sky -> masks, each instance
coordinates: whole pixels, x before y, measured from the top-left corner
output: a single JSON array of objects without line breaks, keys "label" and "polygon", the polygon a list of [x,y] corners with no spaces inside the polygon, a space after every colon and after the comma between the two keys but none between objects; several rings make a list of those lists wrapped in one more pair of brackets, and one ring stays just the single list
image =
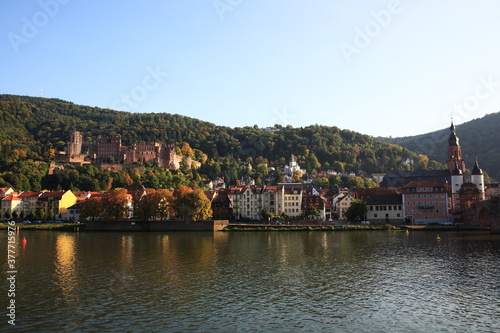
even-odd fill
[{"label": "sky", "polygon": [[0,93],[58,98],[78,104],[139,113],[165,113],[178,114],[229,127],[289,125],[300,127],[317,124],[337,127],[375,136],[397,137],[421,134],[449,127],[451,116],[456,125],[500,110],[500,19],[500,2],[492,0],[418,0],[361,1],[309,0],[152,0],[146,1],[86,0],[0,0]]}]

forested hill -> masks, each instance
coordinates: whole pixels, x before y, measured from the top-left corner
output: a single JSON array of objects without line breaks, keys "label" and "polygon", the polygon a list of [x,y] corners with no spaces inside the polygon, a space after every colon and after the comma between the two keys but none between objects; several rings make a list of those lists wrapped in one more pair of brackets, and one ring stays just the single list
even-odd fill
[{"label": "forested hill", "polygon": [[[487,172],[489,176],[499,181],[500,177],[500,112],[498,112],[456,126],[456,133],[459,138],[463,156],[466,163],[466,167],[471,169],[474,164],[475,157],[477,156],[481,168]],[[435,160],[441,163],[445,163],[447,158],[446,151],[448,144],[448,139],[450,132],[448,128],[442,130],[416,136],[397,138],[377,138],[377,139],[402,146],[417,153],[427,155],[430,159]]]},{"label": "forested hill", "polygon": [[8,95],[0,95],[0,149],[4,154],[13,149],[21,149],[27,157],[36,160],[46,160],[51,158],[47,151],[65,151],[70,131],[84,131],[86,140],[96,140],[98,135],[121,135],[124,146],[141,141],[153,141],[181,145],[186,142],[193,148],[203,151],[208,157],[208,162],[218,163],[223,156],[236,161],[250,162],[255,165],[265,161],[271,166],[278,166],[289,162],[291,154],[295,155],[302,167],[311,170],[331,169],[369,173],[396,170],[443,168],[439,164],[397,145],[380,142],[369,136],[338,128],[315,125],[303,128],[283,127],[278,125],[270,129],[261,129],[257,127],[231,128],[218,126],[214,124],[183,116],[164,113],[137,114],[79,105],[58,99],[54,99]]}]

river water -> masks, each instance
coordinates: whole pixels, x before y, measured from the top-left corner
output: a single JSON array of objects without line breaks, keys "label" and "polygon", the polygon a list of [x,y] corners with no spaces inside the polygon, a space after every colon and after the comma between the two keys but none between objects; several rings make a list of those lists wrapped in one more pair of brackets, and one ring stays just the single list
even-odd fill
[{"label": "river water", "polygon": [[[188,232],[152,233],[19,231],[16,244],[15,330],[8,323],[8,282],[2,283],[1,299],[4,312],[0,326],[1,331],[38,332],[355,332],[500,332],[500,235],[491,235],[487,232],[441,232],[439,241],[435,232],[414,231],[407,234],[401,231],[255,232]],[[9,269],[5,253],[0,260],[5,277]],[[1,233],[0,247],[7,250],[7,234]],[[21,241],[24,236],[27,242],[24,246]]]}]

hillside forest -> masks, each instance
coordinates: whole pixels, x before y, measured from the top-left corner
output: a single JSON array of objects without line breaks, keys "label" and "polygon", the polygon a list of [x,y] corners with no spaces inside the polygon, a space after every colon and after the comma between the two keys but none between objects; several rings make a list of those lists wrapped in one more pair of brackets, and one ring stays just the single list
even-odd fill
[{"label": "hillside forest", "polygon": [[[480,165],[493,179],[500,180],[500,149],[499,145],[500,139],[500,111],[456,126],[457,135],[459,137],[464,159],[469,170],[474,164],[476,156]],[[444,164],[446,160],[445,150],[448,143],[449,129],[447,128],[442,130],[416,136],[397,138],[378,138],[379,140],[390,143],[400,145],[408,149],[417,153],[427,155],[430,159],[438,161]]]},{"label": "hillside forest", "polygon": [[[307,170],[307,177],[322,188],[347,187],[373,187],[378,184],[366,177],[373,173],[399,170],[444,169],[442,164],[395,144],[379,141],[370,136],[339,128],[316,125],[300,128],[276,125],[271,128],[262,129],[258,127],[230,128],[175,114],[161,113],[138,114],[80,105],[58,99],[54,99],[9,95],[0,95],[0,186],[10,186],[20,191],[69,189],[76,190],[98,191],[134,185],[140,185],[150,188],[178,188],[181,184],[201,189],[207,181],[220,177],[229,185],[238,184],[243,177],[252,177],[257,184],[273,184],[284,181],[281,167],[289,163],[292,153],[302,169]],[[177,170],[159,168],[152,164],[140,165],[144,168],[131,167],[117,172],[101,171],[92,165],[74,166],[67,165],[62,169],[56,169],[53,174],[48,175],[48,165],[60,151],[66,151],[70,131],[84,131],[86,142],[95,142],[100,135],[120,136],[124,146],[143,141],[165,143],[173,143],[178,154],[190,157],[202,164],[198,169],[184,164]],[[322,171],[333,170],[340,174],[321,178]],[[442,146],[443,155],[447,146]],[[304,181],[300,176],[295,181]]]}]

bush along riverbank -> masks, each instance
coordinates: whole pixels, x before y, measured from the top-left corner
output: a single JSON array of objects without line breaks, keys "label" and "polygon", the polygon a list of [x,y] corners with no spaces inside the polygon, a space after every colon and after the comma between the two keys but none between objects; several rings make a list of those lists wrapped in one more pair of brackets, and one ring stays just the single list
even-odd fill
[{"label": "bush along riverbank", "polygon": [[7,230],[7,227],[15,228],[19,230],[44,230],[67,231],[79,231],[84,229],[84,224],[78,223],[40,223],[36,224],[30,223],[16,223],[15,225],[11,225],[7,223],[0,223],[0,230]]},{"label": "bush along riverbank", "polygon": [[405,228],[400,227],[391,225],[373,226],[352,225],[332,226],[302,226],[280,225],[258,225],[254,224],[250,225],[235,224],[233,225],[229,225],[220,231],[349,231],[372,230],[404,230]]},{"label": "bush along riverbank", "polygon": [[437,225],[421,225],[417,226],[411,225],[392,225],[388,224],[384,225],[342,225],[338,226],[298,225],[277,225],[255,224],[230,224],[220,231],[367,231],[384,230],[403,231],[407,230],[416,231],[482,231],[489,230],[489,227],[470,226],[458,225],[445,226]]}]

